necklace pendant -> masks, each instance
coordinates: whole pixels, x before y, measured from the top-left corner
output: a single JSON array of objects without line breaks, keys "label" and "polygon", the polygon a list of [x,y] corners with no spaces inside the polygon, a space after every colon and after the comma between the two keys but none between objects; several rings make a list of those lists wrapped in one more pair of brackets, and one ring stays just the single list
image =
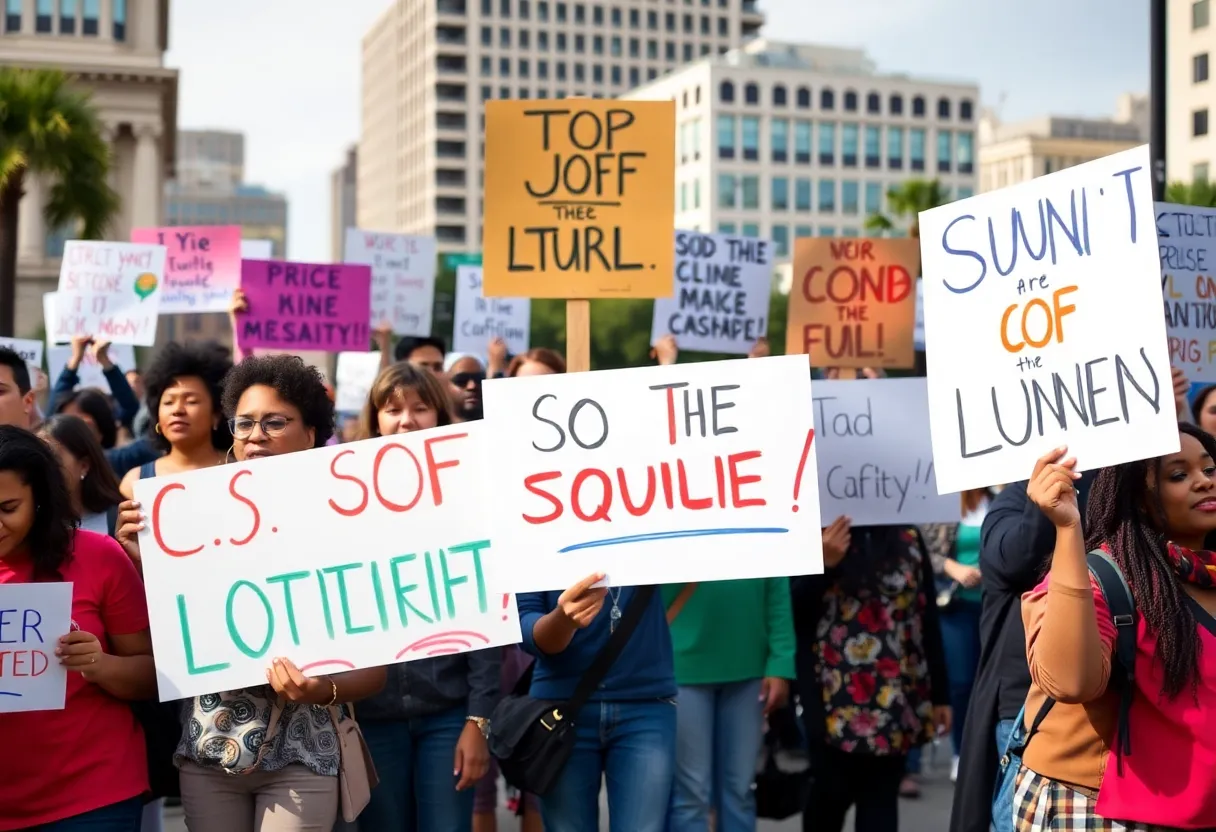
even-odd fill
[{"label": "necklace pendant", "polygon": [[610,611],[610,632],[614,632],[622,615],[620,608],[614,603]]}]

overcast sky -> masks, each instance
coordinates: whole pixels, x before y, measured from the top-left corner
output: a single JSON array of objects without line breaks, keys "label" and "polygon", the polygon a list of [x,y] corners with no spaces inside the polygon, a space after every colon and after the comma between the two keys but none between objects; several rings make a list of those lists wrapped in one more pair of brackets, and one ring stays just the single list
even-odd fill
[{"label": "overcast sky", "polygon": [[[180,69],[179,113],[180,127],[229,129],[246,133],[246,179],[286,193],[290,201],[289,257],[324,262],[329,252],[329,176],[360,132],[360,38],[390,2],[384,0],[174,0],[166,64]],[[1021,0],[1016,5],[985,0],[758,0],[768,19],[766,34],[781,33],[782,39],[865,48],[883,71],[978,81],[985,106],[1000,106],[1001,117],[1010,121],[1045,113],[1103,116],[1113,112],[1116,97],[1123,91],[1145,92],[1148,84],[1148,0]]]}]

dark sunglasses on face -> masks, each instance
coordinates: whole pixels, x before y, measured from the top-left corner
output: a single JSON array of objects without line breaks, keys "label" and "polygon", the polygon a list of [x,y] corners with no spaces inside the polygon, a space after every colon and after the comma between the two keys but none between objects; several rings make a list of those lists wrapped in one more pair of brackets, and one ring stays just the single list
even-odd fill
[{"label": "dark sunglasses on face", "polygon": [[485,378],[485,374],[481,372],[465,372],[450,376],[450,380],[453,385],[459,388],[466,388],[471,382],[480,386]]}]

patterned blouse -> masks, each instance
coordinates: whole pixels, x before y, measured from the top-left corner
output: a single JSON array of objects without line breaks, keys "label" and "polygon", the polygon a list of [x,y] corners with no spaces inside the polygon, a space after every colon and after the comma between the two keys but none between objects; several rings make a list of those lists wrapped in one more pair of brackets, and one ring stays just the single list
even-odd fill
[{"label": "patterned blouse", "polygon": [[818,671],[824,695],[827,743],[846,752],[902,755],[932,739],[933,729],[929,666],[924,648],[923,619],[928,597],[921,577],[923,573],[921,551],[914,533],[904,530],[899,538],[907,545],[879,579],[853,593],[833,584],[825,594],[823,613],[818,626]]}]

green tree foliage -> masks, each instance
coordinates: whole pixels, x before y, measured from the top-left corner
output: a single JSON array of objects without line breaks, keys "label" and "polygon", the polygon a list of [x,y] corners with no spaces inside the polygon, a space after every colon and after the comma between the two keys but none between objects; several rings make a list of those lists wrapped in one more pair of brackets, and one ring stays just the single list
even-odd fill
[{"label": "green tree foliage", "polygon": [[919,238],[919,213],[948,203],[952,201],[946,188],[937,180],[910,179],[889,189],[887,194],[889,214],[876,213],[869,216],[866,221],[866,230],[875,233],[887,233],[899,227],[902,221],[910,219],[909,236]]},{"label": "green tree foliage", "polygon": [[1166,201],[1171,203],[1204,207],[1216,207],[1216,189],[1211,182],[1204,180],[1199,180],[1192,183],[1178,182],[1169,183],[1166,192]]}]

